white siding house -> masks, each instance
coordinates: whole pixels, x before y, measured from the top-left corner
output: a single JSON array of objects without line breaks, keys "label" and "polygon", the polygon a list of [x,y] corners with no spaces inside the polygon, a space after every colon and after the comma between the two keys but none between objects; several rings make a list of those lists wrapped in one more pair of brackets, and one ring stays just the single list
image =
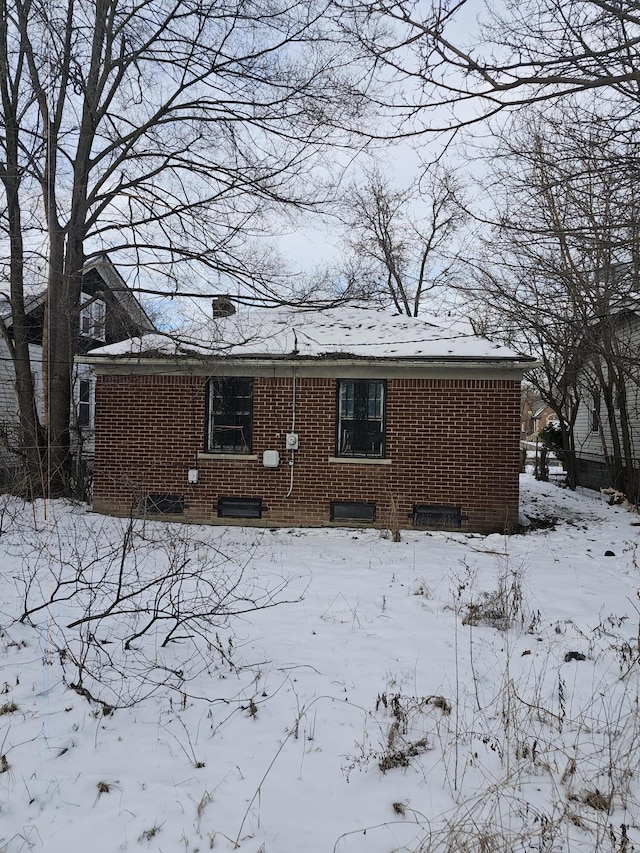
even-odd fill
[{"label": "white siding house", "polygon": [[[136,335],[152,333],[155,327],[136,298],[108,258],[103,256],[92,261],[84,267],[81,298],[82,302],[76,354],[83,354],[94,347],[127,339]],[[0,337],[0,470],[10,477],[21,459],[11,449],[19,447],[18,434],[19,420],[17,398],[15,390],[15,371],[7,343]],[[74,369],[74,408],[71,419],[72,434],[75,446],[83,455],[90,467],[93,458],[95,378],[91,369],[86,365],[77,364]],[[42,370],[43,360],[43,329],[46,294],[43,290],[29,298],[25,306],[30,328],[30,360],[36,391],[39,416],[43,416]],[[11,310],[6,302],[0,305],[0,313],[10,335],[12,325]]]},{"label": "white siding house", "polygon": [[[601,334],[593,336],[594,345],[592,353],[582,366],[579,374],[580,390],[580,402],[574,428],[575,447],[581,484],[595,488],[608,487],[621,488],[616,469],[618,465],[626,466],[630,457],[633,468],[640,468],[640,312],[628,304],[609,319]],[[612,418],[620,438],[616,447],[611,425]],[[628,429],[628,453],[625,458],[623,432]],[[602,388],[611,387],[609,408]],[[612,353],[607,360],[606,352]]]}]

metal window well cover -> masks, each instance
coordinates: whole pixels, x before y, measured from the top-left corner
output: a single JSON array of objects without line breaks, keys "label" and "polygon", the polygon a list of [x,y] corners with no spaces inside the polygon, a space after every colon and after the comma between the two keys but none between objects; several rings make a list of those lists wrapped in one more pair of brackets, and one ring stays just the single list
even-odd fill
[{"label": "metal window well cover", "polygon": [[252,498],[220,497],[217,502],[217,513],[218,517],[242,518],[261,518],[262,514],[267,508],[263,505],[262,498]]},{"label": "metal window well cover", "polygon": [[375,521],[376,503],[366,502],[332,501],[330,516],[331,520],[370,522]]},{"label": "metal window well cover", "polygon": [[144,505],[144,511],[148,513],[167,514],[181,514],[185,511],[186,504],[184,496],[180,495],[163,493],[164,494],[149,494],[145,496]]},{"label": "metal window well cover", "polygon": [[414,526],[423,526],[444,525],[454,527],[460,527],[463,520],[467,520],[468,516],[462,514],[461,507],[444,505],[436,505],[414,504],[411,515]]}]

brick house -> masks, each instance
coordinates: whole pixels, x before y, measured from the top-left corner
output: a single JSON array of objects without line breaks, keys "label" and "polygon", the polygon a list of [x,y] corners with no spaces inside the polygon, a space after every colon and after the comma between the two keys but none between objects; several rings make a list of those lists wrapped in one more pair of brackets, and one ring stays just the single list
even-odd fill
[{"label": "brick house", "polygon": [[530,386],[524,386],[522,391],[521,410],[521,438],[526,441],[535,441],[541,431],[551,422],[558,422],[558,417],[557,413],[542,401],[537,391]]},{"label": "brick house", "polygon": [[469,334],[457,335],[419,319],[364,308],[342,307],[324,311],[251,310],[209,321],[178,342],[155,334],[91,351],[82,360],[97,373],[95,466],[93,501],[95,511],[118,515],[149,515],[208,523],[250,523],[270,526],[367,524],[384,527],[441,527],[498,532],[517,522],[521,376],[533,360]]}]

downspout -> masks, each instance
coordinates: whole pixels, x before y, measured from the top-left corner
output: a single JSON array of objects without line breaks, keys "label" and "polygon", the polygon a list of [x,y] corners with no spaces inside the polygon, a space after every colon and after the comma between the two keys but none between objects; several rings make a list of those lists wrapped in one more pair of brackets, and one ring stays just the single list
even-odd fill
[{"label": "downspout", "polygon": [[[292,370],[292,410],[291,433],[295,433],[296,419],[296,396],[297,390],[296,379],[297,379],[295,366]],[[290,471],[290,484],[289,489],[285,497],[286,500],[291,496],[294,486],[295,449],[290,451],[291,456],[289,461]]]}]

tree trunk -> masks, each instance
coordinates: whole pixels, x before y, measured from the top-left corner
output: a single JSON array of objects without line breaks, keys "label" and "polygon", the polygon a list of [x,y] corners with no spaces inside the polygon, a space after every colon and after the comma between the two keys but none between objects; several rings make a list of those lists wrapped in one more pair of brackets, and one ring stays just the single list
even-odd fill
[{"label": "tree trunk", "polygon": [[43,372],[45,409],[44,418],[48,447],[48,476],[52,495],[64,494],[68,481],[69,447],[70,443],[69,422],[71,407],[71,364],[73,357],[69,339],[70,321],[70,311],[68,278],[64,270],[64,234],[57,226],[50,225],[50,244],[49,273],[43,341]]},{"label": "tree trunk", "polygon": [[[6,326],[2,323],[0,328],[12,358],[15,376],[15,387],[18,409],[18,445],[15,449],[22,463],[23,482],[11,484],[15,490],[31,498],[44,494],[46,489],[46,471],[44,461],[46,454],[45,440],[37,409],[37,399],[30,359],[29,338],[24,305],[24,248],[20,194],[21,178],[17,87],[10,87],[7,76],[3,75],[0,86],[4,131],[4,163],[0,163],[0,177],[5,193],[5,214],[8,225],[10,252],[10,303],[12,315],[12,335],[8,333]],[[0,15],[0,64],[4,68],[8,67],[9,47],[6,7]]]}]

